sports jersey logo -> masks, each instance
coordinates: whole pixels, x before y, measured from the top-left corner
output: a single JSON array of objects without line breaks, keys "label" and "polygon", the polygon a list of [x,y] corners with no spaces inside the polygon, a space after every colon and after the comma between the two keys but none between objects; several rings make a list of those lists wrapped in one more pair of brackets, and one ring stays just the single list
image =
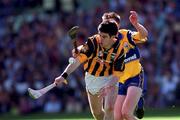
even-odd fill
[{"label": "sports jersey logo", "polygon": [[102,58],[103,56],[103,52],[101,51],[98,52],[98,57]]},{"label": "sports jersey logo", "polygon": [[107,64],[113,63],[114,59],[116,55],[115,53],[111,53],[110,58],[111,58],[110,61],[108,60],[103,59],[104,54],[108,54],[108,52],[106,51],[100,51],[99,50],[98,55],[96,59],[98,63],[99,62],[102,66],[104,63],[107,67],[108,65]]},{"label": "sports jersey logo", "polygon": [[129,50],[130,48],[130,47],[128,43],[129,42],[124,42],[123,46],[125,51],[126,54]]},{"label": "sports jersey logo", "polygon": [[129,47],[128,43],[126,42],[124,42],[124,48],[128,49]]},{"label": "sports jersey logo", "polygon": [[126,63],[133,60],[137,59],[137,57],[135,53],[134,55],[129,57],[124,60],[125,64]]},{"label": "sports jersey logo", "polygon": [[104,64],[103,55],[103,51],[99,51],[98,53],[98,57],[96,58],[97,62],[101,63],[99,64],[102,65]]}]

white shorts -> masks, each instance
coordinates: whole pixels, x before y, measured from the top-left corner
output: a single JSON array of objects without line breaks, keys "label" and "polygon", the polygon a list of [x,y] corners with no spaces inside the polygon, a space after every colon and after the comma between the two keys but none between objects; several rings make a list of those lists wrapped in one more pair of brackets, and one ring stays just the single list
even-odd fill
[{"label": "white shorts", "polygon": [[112,75],[108,76],[97,77],[92,75],[87,72],[85,74],[85,82],[87,91],[91,93],[93,95],[97,94],[101,88],[103,88],[106,84],[108,82],[111,80],[112,80],[113,76]]}]

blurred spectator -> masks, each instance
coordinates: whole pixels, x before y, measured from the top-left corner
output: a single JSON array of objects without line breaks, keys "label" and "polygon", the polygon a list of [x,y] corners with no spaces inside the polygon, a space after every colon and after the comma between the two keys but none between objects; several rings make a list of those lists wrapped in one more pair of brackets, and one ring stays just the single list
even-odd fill
[{"label": "blurred spectator", "polygon": [[26,114],[30,112],[31,111],[31,107],[28,101],[27,97],[21,97],[20,100],[19,106],[19,110],[20,114]]},{"label": "blurred spectator", "polygon": [[65,112],[70,113],[78,113],[83,112],[82,109],[82,105],[80,101],[81,100],[79,100],[74,97],[69,96],[67,99],[67,104],[66,105]]},{"label": "blurred spectator", "polygon": [[177,86],[178,80],[178,78],[176,76],[172,75],[171,71],[167,69],[168,70],[165,70],[162,76],[161,89],[162,96],[164,100],[164,104],[168,106],[170,106],[174,105],[175,101],[175,91]]},{"label": "blurred spectator", "polygon": [[62,109],[62,104],[60,100],[53,94],[49,95],[49,100],[45,103],[44,108],[44,112],[51,113],[56,112],[56,113],[61,111]]},{"label": "blurred spectator", "polygon": [[8,95],[9,94],[4,91],[3,92],[1,87],[0,90],[1,88],[0,93],[0,113],[5,113],[9,111],[10,109],[10,100]]}]

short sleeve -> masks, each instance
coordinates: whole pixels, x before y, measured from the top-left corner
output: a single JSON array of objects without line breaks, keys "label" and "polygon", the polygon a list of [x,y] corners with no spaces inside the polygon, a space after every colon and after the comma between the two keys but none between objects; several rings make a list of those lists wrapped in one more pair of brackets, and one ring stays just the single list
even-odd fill
[{"label": "short sleeve", "polygon": [[81,47],[80,51],[80,55],[77,57],[80,62],[82,63],[86,61],[92,54],[94,51],[94,45],[92,39],[89,38],[85,44]]},{"label": "short sleeve", "polygon": [[138,32],[131,32],[132,34],[133,41],[136,43],[143,43],[147,41],[147,37],[143,38],[140,37],[140,33]]}]

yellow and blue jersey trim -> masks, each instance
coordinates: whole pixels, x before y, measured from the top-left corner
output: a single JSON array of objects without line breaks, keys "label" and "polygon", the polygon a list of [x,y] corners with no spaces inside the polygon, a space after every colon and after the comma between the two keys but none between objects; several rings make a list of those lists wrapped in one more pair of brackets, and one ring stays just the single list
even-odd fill
[{"label": "yellow and blue jersey trim", "polygon": [[[119,30],[118,39],[122,40],[121,41],[124,45],[125,57],[124,64],[125,62],[125,68],[123,72],[124,73],[120,75],[120,77],[119,82],[124,83],[129,79],[132,78],[140,73],[142,69],[142,67],[140,63],[140,56],[141,58],[139,50],[134,40],[132,39],[136,38],[136,41],[138,38],[140,42],[141,41],[139,36],[139,33],[137,32],[131,32],[130,30],[122,29],[123,30]],[[133,33],[135,34],[132,34]]]}]

